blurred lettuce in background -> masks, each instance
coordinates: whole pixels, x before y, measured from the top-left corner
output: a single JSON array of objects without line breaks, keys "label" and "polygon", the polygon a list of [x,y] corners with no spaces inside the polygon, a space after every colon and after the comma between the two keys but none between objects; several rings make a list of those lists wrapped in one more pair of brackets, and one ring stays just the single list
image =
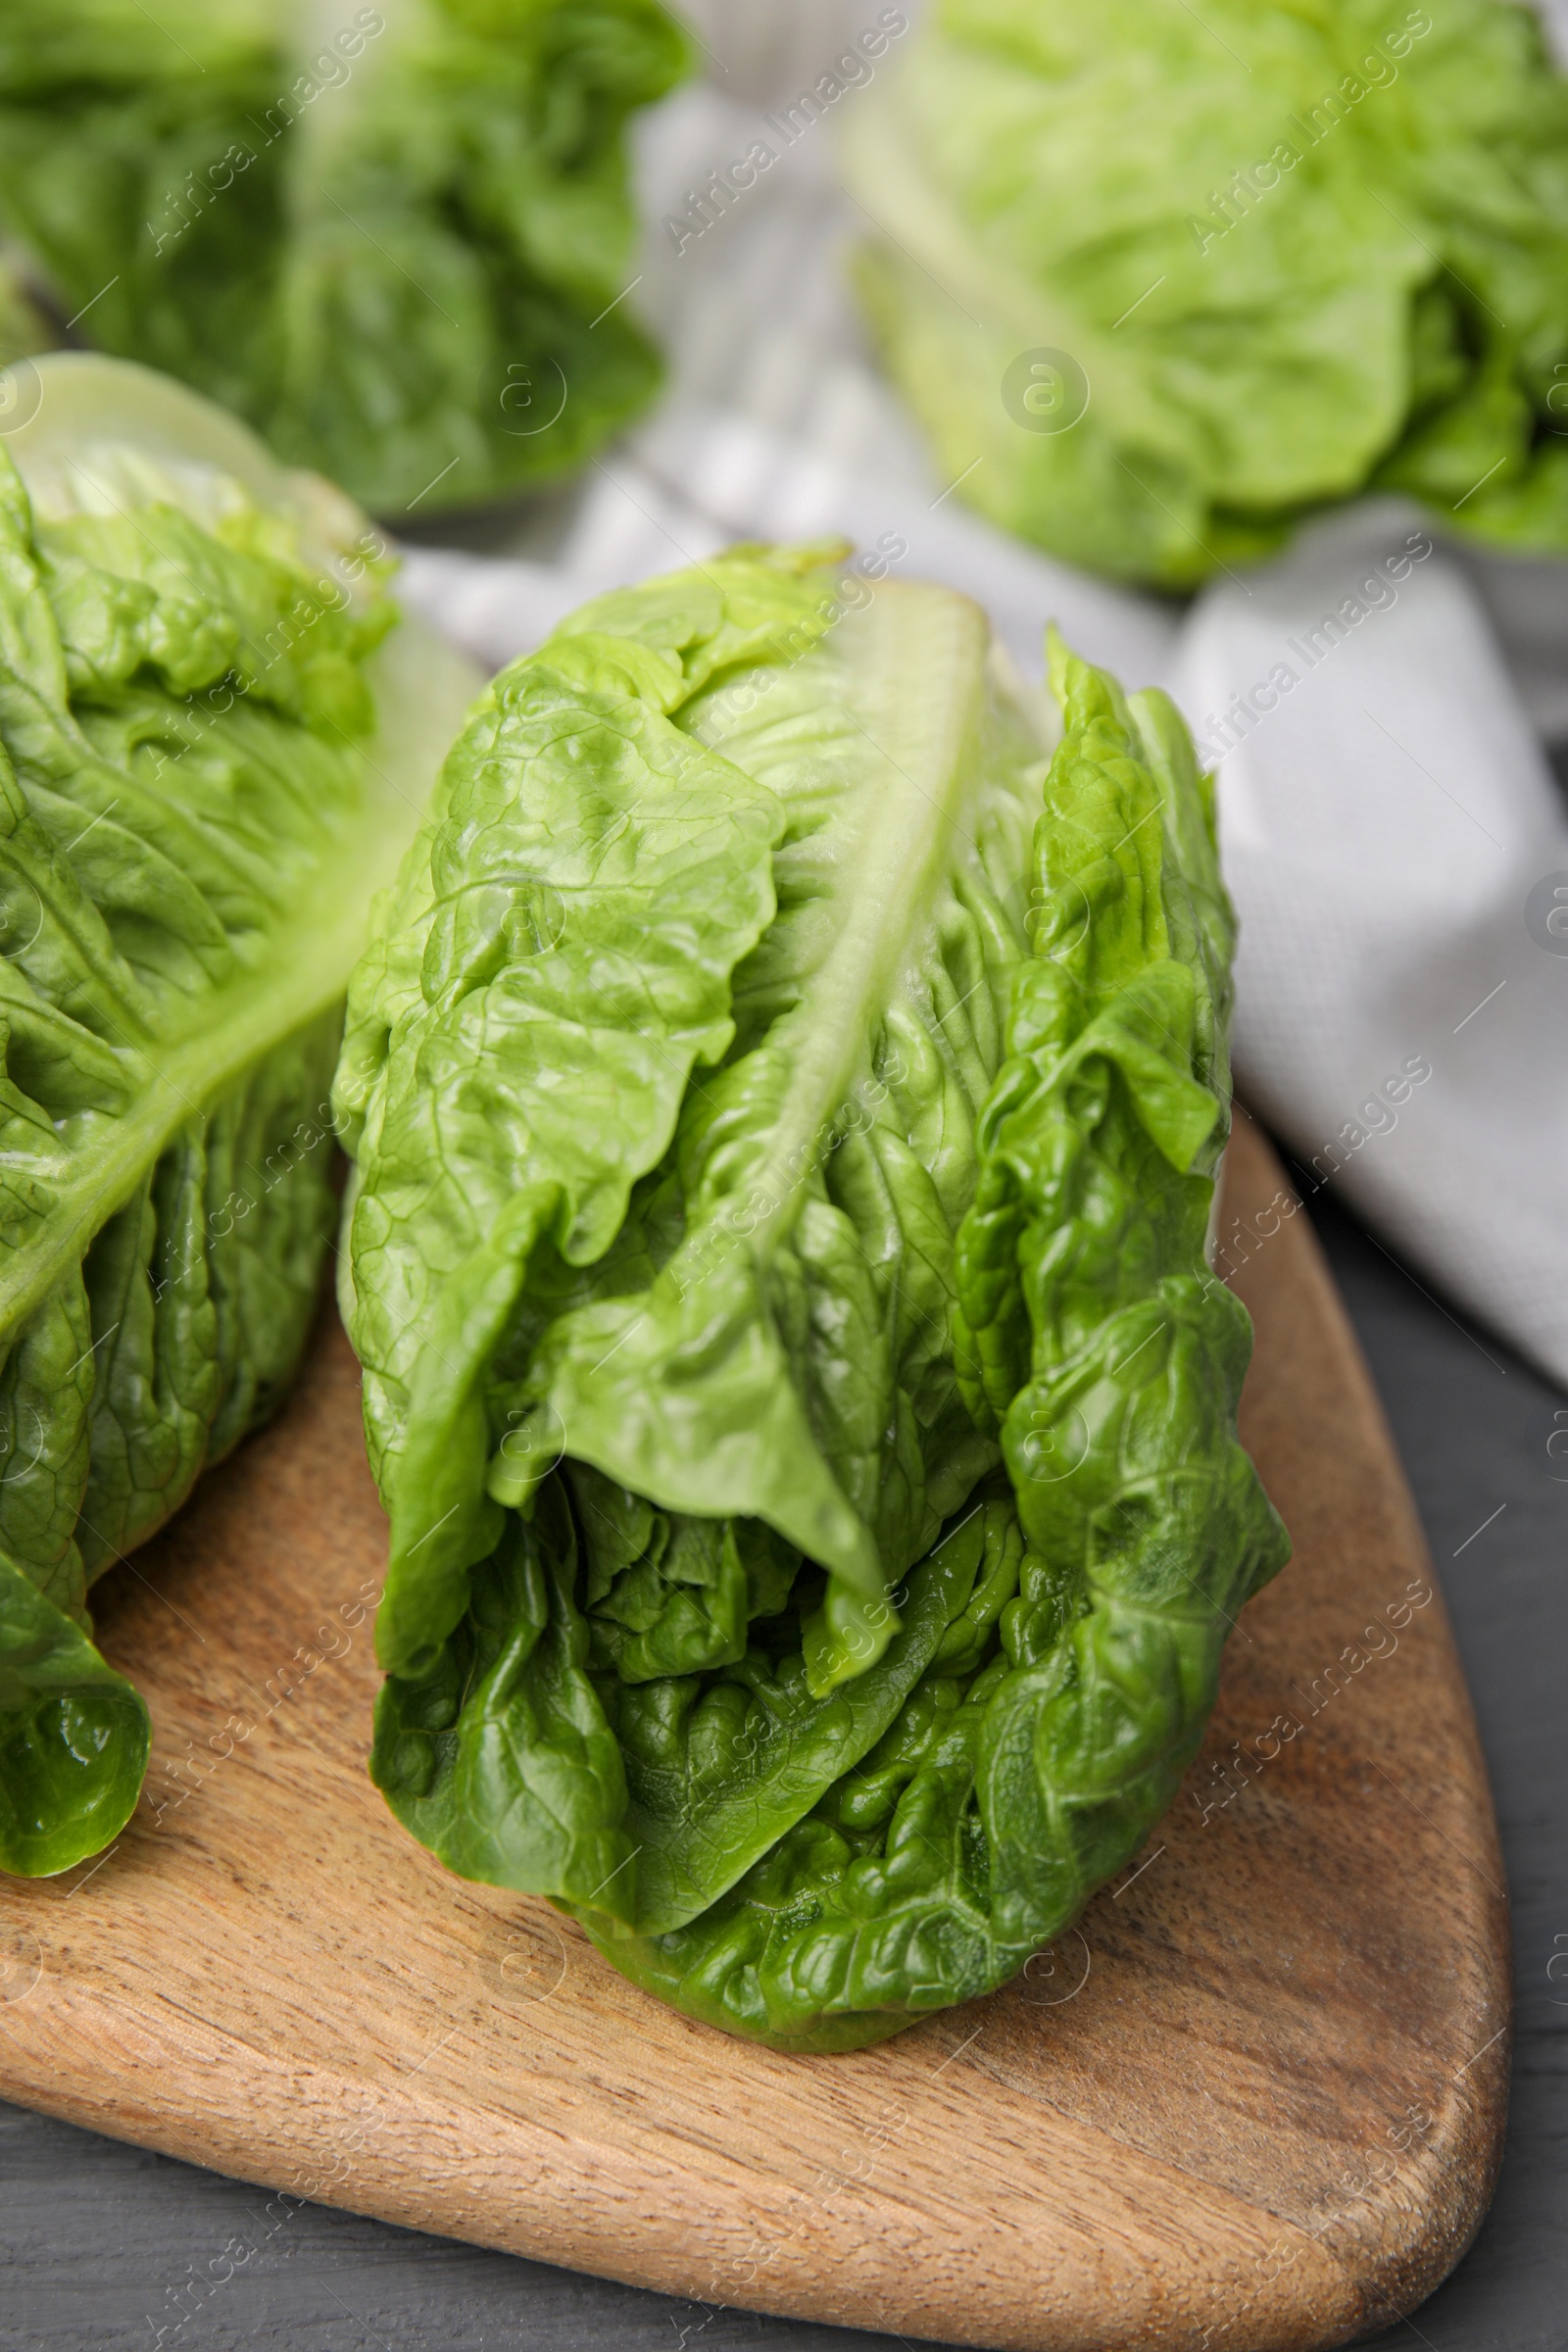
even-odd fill
[{"label": "blurred lettuce in background", "polygon": [[1415,493],[1457,530],[1524,550],[1568,550],[1568,84],[1549,63],[1535,16],[1505,0],[940,0],[892,69],[843,124],[849,186],[882,230],[859,258],[860,286],[891,369],[931,435],[940,464],[984,513],[1067,560],[1127,579],[1185,588],[1223,564],[1267,553],[1303,514],[1375,484]]},{"label": "blurred lettuce in background", "polygon": [[[7,368],[20,358],[56,347],[61,339],[55,326],[46,317],[28,288],[26,268],[21,256],[0,246],[0,368]],[[4,388],[0,386],[0,427],[7,421],[9,407]],[[17,387],[15,398],[25,398],[22,386]]]},{"label": "blurred lettuce in background", "polygon": [[653,393],[660,362],[623,301],[638,236],[623,154],[627,115],[668,90],[686,69],[686,39],[655,0],[8,0],[0,14],[0,212],[80,339],[172,372],[248,418],[285,459],[318,467],[385,515],[473,505],[567,470]]}]

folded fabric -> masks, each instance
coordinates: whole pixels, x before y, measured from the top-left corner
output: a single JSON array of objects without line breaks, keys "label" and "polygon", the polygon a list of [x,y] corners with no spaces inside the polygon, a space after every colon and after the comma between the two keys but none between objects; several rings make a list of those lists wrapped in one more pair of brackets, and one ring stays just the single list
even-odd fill
[{"label": "folded fabric", "polygon": [[751,537],[796,542],[823,536],[850,537],[870,565],[957,587],[983,606],[1023,674],[1039,676],[1047,616],[1095,663],[1148,682],[1161,675],[1171,660],[1178,630],[1173,612],[1155,600],[1127,593],[1036,553],[953,505],[932,503],[929,488],[784,438],[738,413],[688,400],[671,406],[602,466],[580,501],[572,530],[555,561],[476,560],[451,550],[406,549],[402,591],[411,603],[478,657],[497,667],[539,643],[568,611],[608,586],[627,584]]},{"label": "folded fabric", "polygon": [[1306,533],[1285,560],[1208,589],[1183,628],[1170,683],[1218,773],[1223,864],[1242,917],[1235,1058],[1242,1092],[1298,1152],[1307,1192],[1331,1185],[1455,1299],[1568,1380],[1568,826],[1557,792],[1464,569],[1434,544],[1417,510],[1390,503],[1363,508]]}]

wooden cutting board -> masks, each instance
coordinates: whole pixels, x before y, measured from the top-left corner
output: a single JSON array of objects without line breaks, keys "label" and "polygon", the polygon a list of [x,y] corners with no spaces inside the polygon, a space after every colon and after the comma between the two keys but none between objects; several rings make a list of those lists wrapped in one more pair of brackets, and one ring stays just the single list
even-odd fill
[{"label": "wooden cutting board", "polygon": [[376,1677],[368,1611],[383,1563],[383,1524],[360,1446],[355,1367],[334,1324],[283,1420],[209,1480],[173,1528],[99,1587],[103,1648],[148,1694],[157,1736],[147,1795],[117,1848],[54,1883],[0,1883],[0,2091],[30,2106],[276,2189],[710,2302],[988,2346],[1081,2352],[1243,2352],[1338,2344],[1419,2302],[1460,2254],[1484,2211],[1500,2150],[1508,2053],[1507,1921],[1491,1800],[1456,1653],[1381,1410],[1311,1235],[1266,1147],[1244,1123],[1232,1150],[1221,1238],[1259,1333],[1243,1432],[1296,1539],[1295,1564],[1244,1613],[1205,1752],[1144,1855],[1015,1985],[854,2057],[788,2059],[684,2021],[632,1989],[548,1906],[457,1882],[396,1826],[363,1773]]}]

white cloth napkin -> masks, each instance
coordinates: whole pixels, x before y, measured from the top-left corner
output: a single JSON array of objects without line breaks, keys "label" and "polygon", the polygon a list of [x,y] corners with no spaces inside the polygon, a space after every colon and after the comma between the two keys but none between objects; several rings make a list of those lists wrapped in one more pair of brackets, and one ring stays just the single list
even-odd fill
[{"label": "white cloth napkin", "polygon": [[[1197,732],[1217,751],[1223,864],[1242,918],[1235,1051],[1240,1089],[1299,1154],[1303,1189],[1340,1193],[1442,1290],[1563,1378],[1568,1378],[1568,828],[1559,795],[1464,569],[1435,546],[1419,513],[1380,502],[1319,525],[1268,569],[1210,587],[1196,605],[1178,642],[1172,685]],[[1552,918],[1554,875],[1564,888],[1559,919]]]},{"label": "white cloth napkin", "polygon": [[[673,358],[670,392],[653,419],[595,464],[566,514],[503,560],[424,548],[407,550],[405,595],[492,666],[530,647],[588,594],[703,558],[735,538],[844,535],[886,554],[896,570],[944,580],[977,598],[1024,672],[1039,675],[1044,622],[1054,617],[1076,650],[1134,684],[1166,683],[1217,765],[1225,866],[1242,920],[1236,1059],[1240,1088],[1301,1156],[1304,1188],[1326,1185],[1368,1219],[1421,1279],[1568,1381],[1568,823],[1538,735],[1568,733],[1568,568],[1435,548],[1416,510],[1371,502],[1314,528],[1275,564],[1213,583],[1187,609],[1117,589],[1050,560],[980,521],[939,478],[866,351],[843,275],[844,253],[864,223],[833,179],[831,117],[786,142],[768,112],[823,73],[844,44],[887,18],[873,0],[692,0],[710,74],[646,120],[640,156],[647,248],[632,290]],[[686,194],[760,136],[779,152],[755,184],[695,236]]]}]

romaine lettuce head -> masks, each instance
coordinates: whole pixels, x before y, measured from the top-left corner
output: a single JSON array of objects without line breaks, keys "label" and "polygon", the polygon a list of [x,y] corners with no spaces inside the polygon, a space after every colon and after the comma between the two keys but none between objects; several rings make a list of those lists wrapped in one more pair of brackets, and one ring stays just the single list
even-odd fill
[{"label": "romaine lettuce head", "polygon": [[286,460],[318,468],[386,515],[471,505],[569,469],[652,393],[659,364],[623,296],[637,265],[622,136],[626,116],[670,87],[685,66],[684,39],[655,0],[383,0],[375,7],[276,0],[9,0],[0,17],[0,211],[39,264],[81,338],[175,374],[250,420]]},{"label": "romaine lettuce head", "polygon": [[1568,550],[1568,84],[1549,63],[1535,14],[1506,0],[1440,0],[1408,11],[1396,0],[1210,0],[1195,11],[1160,0],[944,0],[843,125],[850,187],[883,230],[860,256],[859,280],[892,372],[930,432],[940,465],[990,516],[1072,562],[1124,578],[1179,587],[1277,546],[1300,514],[1375,484],[1415,493],[1454,530],[1524,549]]},{"label": "romaine lettuce head", "polygon": [[323,1254],[335,1217],[329,1092],[348,972],[363,945],[371,894],[396,870],[473,678],[464,664],[397,618],[365,516],[325,485],[283,473],[244,429],[189,393],[125,364],[65,354],[14,368],[4,384],[14,429],[0,436],[0,1868],[35,1876],[64,1870],[116,1836],[136,1802],[149,1745],[144,1702],[92,1647],[85,1592],[95,1577],[162,1526],[203,1469],[271,1412],[291,1376],[318,1301]]},{"label": "romaine lettuce head", "polygon": [[1209,801],[1176,711],[1054,652],[1060,746],[1001,677],[982,613],[955,593],[844,571],[840,550],[747,550],[587,606],[478,702],[355,980],[335,1102],[357,1161],[342,1276],[344,1312],[366,1370],[367,1432],[392,1527],[372,1772],[401,1820],[458,1873],[554,1898],[637,1981],[698,2017],[790,2049],[854,2047],[1004,1980],[1141,1843],[1199,1743],[1230,1617],[1283,1557],[1283,1535],[1234,1436],[1249,1319],[1203,1266],[1202,1242],[1228,1113],[1229,910],[1217,873]]}]

